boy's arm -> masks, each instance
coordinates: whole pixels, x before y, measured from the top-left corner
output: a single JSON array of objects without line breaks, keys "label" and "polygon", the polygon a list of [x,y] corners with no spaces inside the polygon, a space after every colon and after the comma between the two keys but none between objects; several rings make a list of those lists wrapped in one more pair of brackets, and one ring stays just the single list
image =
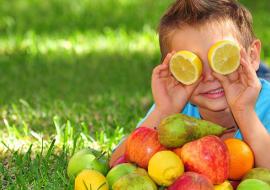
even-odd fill
[{"label": "boy's arm", "polygon": [[254,110],[255,109],[251,110],[246,110],[242,112],[240,112],[234,113],[235,119],[237,123],[239,126],[241,132],[246,143],[248,143],[251,148],[253,151],[255,159],[255,165],[258,167],[265,167],[270,169],[270,155],[268,152],[270,149],[270,136],[258,117]]},{"label": "boy's arm", "polygon": [[229,105],[235,120],[239,127],[244,139],[249,145],[253,151],[255,159],[255,165],[258,166],[270,168],[270,154],[265,150],[270,150],[270,136],[258,117],[255,111],[255,105],[258,97],[261,90],[261,84],[256,74],[255,70],[257,62],[256,59],[250,59],[249,55],[244,48],[241,51],[241,58],[240,63],[241,65],[237,72],[235,72],[227,76],[219,75],[221,74],[213,73],[213,74],[221,83],[224,89],[227,101]]},{"label": "boy's arm", "polygon": [[145,119],[139,126],[146,126],[152,128],[154,128],[158,126],[162,119],[171,114],[174,114],[172,113],[162,113],[155,107],[153,110]]},{"label": "boy's arm", "polygon": [[125,151],[125,145],[127,138],[125,138],[118,146],[113,152],[110,159],[109,163],[110,167],[114,165],[114,164],[120,157],[124,155]]}]

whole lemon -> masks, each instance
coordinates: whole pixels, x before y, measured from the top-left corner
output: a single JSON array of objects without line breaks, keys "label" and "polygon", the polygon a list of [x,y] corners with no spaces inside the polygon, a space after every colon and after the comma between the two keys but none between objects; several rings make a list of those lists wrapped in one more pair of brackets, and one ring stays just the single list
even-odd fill
[{"label": "whole lemon", "polygon": [[99,172],[94,170],[83,170],[83,171],[79,173],[75,179],[75,190],[109,190],[109,187],[105,177]]},{"label": "whole lemon", "polygon": [[227,180],[222,183],[223,184],[215,185],[214,188],[216,190],[233,190],[233,185],[232,187],[231,183]]},{"label": "whole lemon", "polygon": [[166,150],[164,151],[160,151],[153,155],[149,162],[148,169],[149,176],[155,181],[158,185],[167,186],[171,185],[177,178],[183,174],[184,170],[184,166],[180,158],[175,153],[171,151]]}]

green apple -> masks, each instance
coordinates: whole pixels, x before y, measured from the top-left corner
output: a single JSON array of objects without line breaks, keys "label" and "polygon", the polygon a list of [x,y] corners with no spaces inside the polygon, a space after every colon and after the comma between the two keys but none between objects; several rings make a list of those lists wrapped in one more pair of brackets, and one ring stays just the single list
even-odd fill
[{"label": "green apple", "polygon": [[265,182],[257,179],[247,179],[243,181],[242,181],[237,188],[237,190],[270,190],[270,186]]},{"label": "green apple", "polygon": [[106,178],[108,182],[110,189],[112,189],[113,184],[120,178],[123,176],[133,172],[136,170],[136,166],[135,166],[132,164],[128,163],[125,163],[117,165],[110,170],[107,175]]},{"label": "green apple", "polygon": [[106,175],[109,169],[108,159],[105,155],[100,152],[93,149],[87,148],[80,150],[73,155],[69,161],[67,171],[67,173],[70,178],[72,178],[76,177],[78,173],[84,169],[90,169],[95,170],[100,172],[104,175]]},{"label": "green apple", "polygon": [[157,190],[157,186],[156,185],[148,175],[146,171],[143,169],[136,169],[136,171],[135,171],[123,176],[113,184],[112,189],[113,190],[125,189],[126,190],[135,190],[142,189],[153,190]]},{"label": "green apple", "polygon": [[242,180],[249,179],[258,179],[263,181],[269,184],[270,186],[270,169],[266,168],[254,168],[252,169],[244,176]]}]

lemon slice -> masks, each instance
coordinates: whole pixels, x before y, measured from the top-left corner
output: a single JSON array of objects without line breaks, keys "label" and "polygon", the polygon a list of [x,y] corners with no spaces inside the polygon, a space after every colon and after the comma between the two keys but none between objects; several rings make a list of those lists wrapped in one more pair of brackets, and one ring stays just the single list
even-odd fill
[{"label": "lemon slice", "polygon": [[170,60],[169,67],[171,72],[176,79],[177,80],[182,83],[186,85],[189,85],[197,81],[199,78],[202,72],[202,63],[198,56],[192,52],[183,50],[184,51],[180,51],[174,54]]},{"label": "lemon slice", "polygon": [[238,45],[234,42],[227,40],[223,40],[214,44],[210,49],[208,53],[208,57],[209,63],[213,71],[220,74],[226,75],[236,71],[240,64],[240,49]]}]

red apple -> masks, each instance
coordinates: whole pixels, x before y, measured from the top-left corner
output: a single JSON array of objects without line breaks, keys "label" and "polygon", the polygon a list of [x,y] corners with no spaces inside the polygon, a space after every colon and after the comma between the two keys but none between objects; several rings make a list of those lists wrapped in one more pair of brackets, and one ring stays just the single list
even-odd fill
[{"label": "red apple", "polygon": [[181,157],[184,163],[186,170],[196,172],[204,175],[208,177],[213,184],[220,184],[224,182],[228,178],[229,174],[229,153],[227,148],[225,144],[221,139],[216,136],[210,135],[191,142],[184,145],[181,150]]},{"label": "red apple", "polygon": [[125,155],[125,156],[129,162],[133,162],[137,164],[139,166],[146,169],[148,167],[148,163],[151,157],[157,152],[165,149],[164,146],[159,143],[158,138],[158,134],[156,130],[152,128],[146,127],[139,127],[133,132],[131,134],[127,140],[126,144]]},{"label": "red apple", "polygon": [[200,174],[193,172],[186,172],[181,176],[170,186],[169,186],[168,190],[214,190],[214,186],[213,185],[207,177],[201,174]]}]

